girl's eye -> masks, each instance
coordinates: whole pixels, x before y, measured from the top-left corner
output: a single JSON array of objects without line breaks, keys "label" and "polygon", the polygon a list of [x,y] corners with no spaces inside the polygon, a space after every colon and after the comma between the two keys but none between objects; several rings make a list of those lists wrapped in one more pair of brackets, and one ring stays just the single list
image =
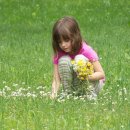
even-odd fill
[{"label": "girl's eye", "polygon": [[69,39],[66,39],[65,42],[69,42]]},{"label": "girl's eye", "polygon": [[58,44],[61,44],[61,41],[58,41]]}]

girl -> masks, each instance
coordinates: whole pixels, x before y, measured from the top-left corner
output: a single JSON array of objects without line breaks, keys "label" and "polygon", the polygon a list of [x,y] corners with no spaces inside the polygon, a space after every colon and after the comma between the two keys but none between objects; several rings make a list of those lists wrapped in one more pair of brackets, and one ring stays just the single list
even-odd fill
[{"label": "girl", "polygon": [[80,83],[79,80],[74,72],[72,68],[71,60],[76,58],[80,58],[83,59],[88,58],[89,60],[92,64],[94,69],[94,73],[91,75],[89,75],[88,79],[91,84],[92,87],[90,96],[94,97],[95,98],[101,89],[103,85],[103,83],[105,76],[103,69],[99,61],[99,59],[95,51],[82,39],[80,31],[78,24],[74,18],[70,17],[64,17],[56,22],[54,25],[52,32],[52,44],[54,52],[53,62],[54,66],[53,80],[52,85],[52,89],[51,98],[55,98],[56,97],[61,83],[65,91],[68,90],[75,91],[80,87]]}]

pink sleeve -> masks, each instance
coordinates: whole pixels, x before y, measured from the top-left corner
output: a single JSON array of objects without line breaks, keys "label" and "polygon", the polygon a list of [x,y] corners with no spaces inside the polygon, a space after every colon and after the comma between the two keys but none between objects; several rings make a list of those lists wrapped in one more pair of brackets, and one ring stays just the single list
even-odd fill
[{"label": "pink sleeve", "polygon": [[87,57],[89,60],[93,62],[94,61],[98,61],[99,59],[98,55],[97,54],[93,49],[92,47],[91,49],[91,47],[87,45],[87,47],[84,51],[83,55]]},{"label": "pink sleeve", "polygon": [[53,56],[53,64],[58,64],[59,58],[65,54],[63,52],[59,52]]}]

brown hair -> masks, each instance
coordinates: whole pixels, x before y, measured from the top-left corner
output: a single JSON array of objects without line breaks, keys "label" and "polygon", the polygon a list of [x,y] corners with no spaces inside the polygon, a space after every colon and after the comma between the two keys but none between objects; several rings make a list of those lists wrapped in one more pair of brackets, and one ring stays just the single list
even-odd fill
[{"label": "brown hair", "polygon": [[72,48],[72,52],[70,53],[75,54],[80,50],[82,43],[82,38],[80,32],[80,30],[78,24],[74,18],[70,17],[65,17],[61,19],[60,19],[54,24],[52,32],[52,44],[55,55],[58,51],[61,51],[61,49],[59,45],[59,43],[60,43],[62,39],[66,41],[67,40],[71,40]]}]

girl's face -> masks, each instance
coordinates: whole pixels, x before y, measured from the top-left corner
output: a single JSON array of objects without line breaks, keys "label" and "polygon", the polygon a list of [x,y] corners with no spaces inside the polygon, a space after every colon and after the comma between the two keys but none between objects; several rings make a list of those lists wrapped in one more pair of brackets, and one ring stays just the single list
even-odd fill
[{"label": "girl's face", "polygon": [[73,50],[72,49],[71,40],[62,40],[59,44],[60,47],[64,52],[69,53]]}]

